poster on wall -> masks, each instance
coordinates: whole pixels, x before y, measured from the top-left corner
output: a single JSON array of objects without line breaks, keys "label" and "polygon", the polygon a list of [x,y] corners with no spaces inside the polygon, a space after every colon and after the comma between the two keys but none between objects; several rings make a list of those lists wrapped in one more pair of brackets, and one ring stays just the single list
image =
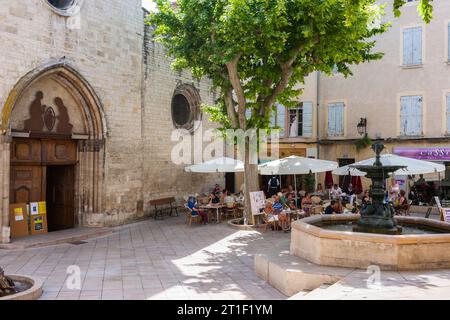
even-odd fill
[{"label": "poster on wall", "polygon": [[29,230],[27,210],[27,204],[10,204],[10,217],[11,237],[12,239],[24,237],[29,235]]},{"label": "poster on wall", "polygon": [[44,201],[42,201],[38,203],[38,211],[40,215],[44,215],[47,214],[46,207],[46,202]]},{"label": "poster on wall", "polygon": [[40,216],[33,218],[34,231],[40,231],[44,229],[44,224],[43,226],[44,220],[45,219],[41,216]]},{"label": "poster on wall", "polygon": [[22,207],[17,207],[19,208],[14,208],[14,213],[15,221],[22,221],[26,220],[24,218],[24,211]]},{"label": "poster on wall", "polygon": [[36,201],[35,203],[30,203],[30,212],[31,216],[34,216],[39,214],[39,205]]}]

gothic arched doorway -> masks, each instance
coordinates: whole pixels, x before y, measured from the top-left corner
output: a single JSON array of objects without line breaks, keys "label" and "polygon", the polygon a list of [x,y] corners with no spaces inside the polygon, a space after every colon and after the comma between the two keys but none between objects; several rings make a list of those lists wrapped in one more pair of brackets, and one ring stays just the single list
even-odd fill
[{"label": "gothic arched doorway", "polygon": [[[62,61],[57,61],[34,70],[21,79],[12,91],[2,111],[2,130],[4,134],[4,144],[9,144],[9,162],[9,204],[47,201],[47,219],[49,232],[84,225],[98,226],[102,224],[102,194],[104,161],[103,148],[106,129],[101,103],[90,85],[76,70]],[[2,226],[12,225],[11,221],[3,220]],[[6,208],[1,208],[4,214]]]}]

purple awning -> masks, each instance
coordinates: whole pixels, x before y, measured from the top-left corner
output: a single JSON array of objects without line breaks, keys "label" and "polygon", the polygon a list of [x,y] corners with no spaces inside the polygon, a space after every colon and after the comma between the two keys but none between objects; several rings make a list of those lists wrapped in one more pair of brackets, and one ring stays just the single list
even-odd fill
[{"label": "purple awning", "polygon": [[450,148],[446,147],[421,148],[408,147],[397,147],[393,149],[393,153],[400,156],[421,160],[436,161],[450,161]]}]

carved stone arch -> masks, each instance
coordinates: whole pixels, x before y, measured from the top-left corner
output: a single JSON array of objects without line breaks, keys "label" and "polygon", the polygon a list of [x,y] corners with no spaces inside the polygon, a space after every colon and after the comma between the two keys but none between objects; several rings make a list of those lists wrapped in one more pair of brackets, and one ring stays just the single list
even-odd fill
[{"label": "carved stone arch", "polygon": [[72,66],[63,60],[58,60],[41,66],[33,70],[20,79],[11,91],[2,110],[2,119],[0,128],[4,135],[9,128],[9,123],[11,116],[11,112],[16,104],[28,88],[34,83],[47,76],[53,76],[60,81],[65,83],[70,92],[75,96],[79,98],[82,103],[83,109],[89,123],[91,124],[89,133],[90,139],[104,139],[107,133],[106,120],[102,103],[92,87],[84,77]]},{"label": "carved stone arch", "polygon": [[72,132],[71,138],[77,142],[77,164],[75,170],[75,209],[76,225],[91,226],[101,226],[103,222],[103,193],[105,158],[104,144],[107,134],[107,126],[103,106],[94,89],[84,77],[72,66],[64,60],[56,60],[36,68],[22,77],[12,89],[1,112],[0,135],[0,171],[6,172],[2,177],[0,173],[0,197],[3,196],[4,201],[0,202],[0,232],[4,233],[1,228],[9,226],[9,174],[5,174],[9,171],[10,143],[16,133],[12,129],[12,121],[16,107],[24,95],[30,93],[33,86],[46,79],[51,79],[59,84],[70,96],[72,102],[70,106],[72,114],[76,113],[84,132]]}]

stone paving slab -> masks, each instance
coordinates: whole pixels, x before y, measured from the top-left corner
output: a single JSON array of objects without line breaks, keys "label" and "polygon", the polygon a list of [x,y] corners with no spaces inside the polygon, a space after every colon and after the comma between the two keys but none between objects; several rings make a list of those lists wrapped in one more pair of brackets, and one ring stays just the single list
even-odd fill
[{"label": "stone paving slab", "polygon": [[[66,243],[48,247],[13,250],[0,250],[0,263],[8,274],[31,274],[42,279],[44,283],[42,300],[68,300],[181,299],[220,299],[231,300],[252,299],[259,300],[287,299],[287,297],[257,277],[253,270],[255,255],[272,251],[276,252],[289,245],[290,235],[279,232],[238,231],[229,227],[224,223],[217,225],[197,226],[187,226],[184,221],[184,217],[174,217],[159,221],[150,220],[112,229],[114,233],[101,238],[87,239],[85,244],[73,245]],[[67,287],[68,274],[66,269],[71,266],[79,266],[81,281],[79,290],[73,290]]]},{"label": "stone paving slab", "polygon": [[373,277],[373,273],[358,270],[352,272],[348,276],[327,288],[315,290],[305,295],[298,297],[299,300],[397,300],[401,299],[416,300],[428,299],[439,300],[450,300],[450,270],[438,270],[419,272],[381,272],[379,278]]},{"label": "stone paving slab", "polygon": [[47,234],[35,235],[23,238],[13,240],[10,244],[0,244],[0,249],[13,250],[22,250],[30,248],[35,248],[39,247],[50,246],[66,243],[70,243],[78,241],[83,241],[88,239],[111,235],[114,230],[107,228],[88,228],[81,227],[77,228],[51,232]]}]

